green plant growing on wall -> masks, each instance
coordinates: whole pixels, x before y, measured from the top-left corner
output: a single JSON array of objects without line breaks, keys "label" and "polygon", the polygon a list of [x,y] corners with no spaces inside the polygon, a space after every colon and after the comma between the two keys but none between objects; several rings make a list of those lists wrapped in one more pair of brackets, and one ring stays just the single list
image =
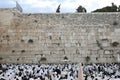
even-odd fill
[{"label": "green plant growing on wall", "polygon": [[113,23],[114,26],[117,26],[118,24],[115,20]]},{"label": "green plant growing on wall", "polygon": [[45,57],[41,57],[40,61],[46,61],[48,59]]},{"label": "green plant growing on wall", "polygon": [[101,44],[97,39],[96,42],[97,46],[101,49],[103,49],[102,45]]},{"label": "green plant growing on wall", "polygon": [[90,56],[86,56],[88,57],[85,57],[86,62],[88,63],[90,60]]},{"label": "green plant growing on wall", "polygon": [[17,61],[19,61],[19,58],[17,58]]},{"label": "green plant growing on wall", "polygon": [[16,50],[12,50],[12,53],[16,52],[14,51]]},{"label": "green plant growing on wall", "polygon": [[65,55],[64,60],[68,60],[68,57],[66,56]]},{"label": "green plant growing on wall", "polygon": [[0,56],[0,60],[3,60],[2,56],[1,58]]},{"label": "green plant growing on wall", "polygon": [[96,60],[98,60],[98,57],[96,57]]},{"label": "green plant growing on wall", "polygon": [[112,47],[116,47],[120,44],[118,42],[114,42],[112,43],[111,44]]},{"label": "green plant growing on wall", "polygon": [[26,50],[21,50],[21,53],[24,53],[25,51]]},{"label": "green plant growing on wall", "polygon": [[114,42],[110,44],[112,45],[111,46],[114,48],[113,53],[115,53],[115,49],[119,44],[119,42]]},{"label": "green plant growing on wall", "polygon": [[29,38],[28,43],[33,43],[33,41],[34,40],[30,39]]}]

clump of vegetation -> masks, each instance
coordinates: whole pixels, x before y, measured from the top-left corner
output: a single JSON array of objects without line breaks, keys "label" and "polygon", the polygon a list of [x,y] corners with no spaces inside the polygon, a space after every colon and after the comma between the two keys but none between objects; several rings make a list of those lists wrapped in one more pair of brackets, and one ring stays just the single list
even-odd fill
[{"label": "clump of vegetation", "polygon": [[80,5],[76,10],[76,12],[79,12],[77,13],[81,12],[85,12],[86,14],[87,11],[84,7]]},{"label": "clump of vegetation", "polygon": [[77,48],[76,50],[76,54],[80,54],[79,50]]},{"label": "clump of vegetation", "polygon": [[64,60],[68,60],[68,57],[66,56],[65,55]]},{"label": "clump of vegetation", "polygon": [[17,61],[19,61],[19,58],[17,58]]},{"label": "clump of vegetation", "polygon": [[118,24],[115,20],[113,23],[114,26],[118,25]]},{"label": "clump of vegetation", "polygon": [[14,51],[16,50],[12,50],[12,53],[16,52]]},{"label": "clump of vegetation", "polygon": [[3,60],[2,56],[1,58],[0,56],[0,60]]},{"label": "clump of vegetation", "polygon": [[109,39],[105,38],[100,40],[104,41],[109,41]]},{"label": "clump of vegetation", "polygon": [[29,38],[28,43],[33,43],[33,41],[34,40],[30,39]]},{"label": "clump of vegetation", "polygon": [[98,40],[96,40],[97,45],[100,49],[104,49],[103,48],[101,44]]},{"label": "clump of vegetation", "polygon": [[50,40],[52,40],[52,36],[49,36]]},{"label": "clump of vegetation", "polygon": [[120,44],[118,42],[114,42],[111,44],[112,47],[116,47]]},{"label": "clump of vegetation", "polygon": [[21,42],[24,42],[24,40],[21,40]]},{"label": "clump of vegetation", "polygon": [[26,50],[21,50],[21,53],[24,53],[25,51]]},{"label": "clump of vegetation", "polygon": [[46,61],[48,59],[45,57],[41,57],[40,61]]},{"label": "clump of vegetation", "polygon": [[85,57],[86,62],[88,63],[90,60],[90,56],[86,56],[88,57]]},{"label": "clump of vegetation", "polygon": [[98,60],[98,57],[96,57],[96,60]]},{"label": "clump of vegetation", "polygon": [[118,8],[113,2],[111,6],[107,6],[100,9],[98,9],[92,12],[120,12],[120,5]]},{"label": "clump of vegetation", "polygon": [[36,23],[39,21],[35,20],[33,21]]}]

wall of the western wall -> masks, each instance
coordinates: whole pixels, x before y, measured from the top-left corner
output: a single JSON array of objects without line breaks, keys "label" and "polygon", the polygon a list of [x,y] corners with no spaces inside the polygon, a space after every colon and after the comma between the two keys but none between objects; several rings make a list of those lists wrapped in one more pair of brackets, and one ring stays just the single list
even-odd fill
[{"label": "wall of the western wall", "polygon": [[[40,63],[44,62],[49,63],[60,63],[65,61],[64,58],[66,56],[70,62],[88,62],[98,62],[96,63],[103,62],[116,62],[117,56],[118,53],[119,55],[120,45],[119,47],[120,39],[120,13],[79,13],[81,14],[75,13],[59,13],[61,14],[53,13],[37,13],[35,14],[21,13],[15,9],[0,9],[0,62],[3,63]],[[43,58],[44,57],[48,60],[44,61],[45,59]]]}]

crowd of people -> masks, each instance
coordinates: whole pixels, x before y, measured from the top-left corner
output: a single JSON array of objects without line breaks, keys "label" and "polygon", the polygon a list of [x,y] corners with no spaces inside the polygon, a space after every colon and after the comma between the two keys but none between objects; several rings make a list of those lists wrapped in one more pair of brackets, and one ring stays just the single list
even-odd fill
[{"label": "crowd of people", "polygon": [[0,78],[4,80],[4,79],[7,80],[60,80],[64,79],[71,80],[76,80],[78,76],[77,73],[78,75],[78,66],[75,64],[43,64],[39,65],[33,64],[1,64]]},{"label": "crowd of people", "polygon": [[[0,64],[0,80],[78,80],[79,72],[79,64]],[[110,64],[84,64],[82,65],[83,75],[84,80],[120,80],[120,64],[117,64],[114,63]]]},{"label": "crowd of people", "polygon": [[111,64],[106,63],[102,64],[95,64],[83,65],[83,69],[84,75],[85,80],[120,80],[120,65],[118,62],[117,64],[113,63]]}]

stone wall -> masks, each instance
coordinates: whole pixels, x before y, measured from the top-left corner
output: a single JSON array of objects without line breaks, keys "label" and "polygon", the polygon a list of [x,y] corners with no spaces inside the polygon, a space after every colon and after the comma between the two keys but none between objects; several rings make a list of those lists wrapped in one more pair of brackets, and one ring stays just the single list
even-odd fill
[{"label": "stone wall", "polygon": [[[65,61],[74,62],[97,62],[95,63],[104,62],[116,62],[117,54],[119,54],[119,50],[120,34],[120,13],[59,13],[34,13],[36,14],[30,13],[22,13],[17,10],[18,9],[12,8],[14,9],[0,9],[0,62],[3,63],[64,63]],[[68,59],[69,60],[64,60],[65,55]],[[46,57],[46,61],[42,58]]]}]

